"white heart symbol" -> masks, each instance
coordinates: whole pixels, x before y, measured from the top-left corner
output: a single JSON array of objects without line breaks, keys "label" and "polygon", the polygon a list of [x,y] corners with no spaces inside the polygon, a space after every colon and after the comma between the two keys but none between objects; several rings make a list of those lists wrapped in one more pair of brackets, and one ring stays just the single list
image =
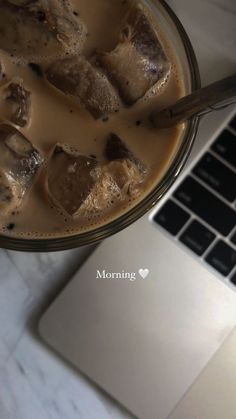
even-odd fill
[{"label": "white heart symbol", "polygon": [[148,276],[150,272],[149,269],[145,268],[147,269],[141,269],[143,268],[139,269],[139,271],[138,271],[140,276],[144,279]]}]

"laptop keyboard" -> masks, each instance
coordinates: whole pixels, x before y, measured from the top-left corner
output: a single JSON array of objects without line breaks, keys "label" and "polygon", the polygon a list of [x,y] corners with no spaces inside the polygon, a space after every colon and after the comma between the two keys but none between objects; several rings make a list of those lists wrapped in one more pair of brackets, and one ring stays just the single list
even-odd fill
[{"label": "laptop keyboard", "polygon": [[229,279],[236,287],[236,115],[212,144],[209,149],[199,160],[170,197],[154,216],[154,221],[185,246],[218,272],[222,276]]}]

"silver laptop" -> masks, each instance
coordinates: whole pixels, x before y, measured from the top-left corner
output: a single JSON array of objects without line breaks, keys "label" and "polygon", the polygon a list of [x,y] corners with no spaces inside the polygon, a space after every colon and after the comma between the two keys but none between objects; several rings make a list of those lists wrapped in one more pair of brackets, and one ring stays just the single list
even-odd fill
[{"label": "silver laptop", "polygon": [[[40,323],[40,333],[44,340],[61,355],[100,386],[134,415],[141,419],[236,419],[235,391],[236,383],[236,204],[236,108],[232,107],[211,114],[202,121],[197,140],[188,166],[168,194],[156,208],[130,227],[99,245],[92,255],[44,315]],[[236,63],[230,56],[221,56],[220,41],[216,36],[215,43],[199,42],[198,33],[192,30],[192,41],[196,48],[204,81],[209,82],[232,73]],[[181,10],[181,1],[176,3],[185,26],[191,26],[191,6],[185,3]],[[201,28],[201,17],[197,20],[196,13],[194,19],[202,37],[207,28]],[[224,62],[223,66],[214,66],[213,62],[220,62],[221,57]]]}]

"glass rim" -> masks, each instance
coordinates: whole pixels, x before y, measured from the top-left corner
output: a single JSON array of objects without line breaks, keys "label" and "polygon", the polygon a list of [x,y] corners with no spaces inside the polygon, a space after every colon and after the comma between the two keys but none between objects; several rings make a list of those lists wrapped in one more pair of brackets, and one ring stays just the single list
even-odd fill
[{"label": "glass rim", "polygon": [[[69,236],[50,238],[39,238],[35,239],[29,238],[13,237],[0,235],[0,247],[5,249],[12,250],[32,252],[47,252],[67,250],[82,246],[91,245],[99,242],[126,228],[145,214],[158,203],[161,198],[170,188],[182,170],[190,154],[198,128],[199,121],[199,117],[193,117],[188,122],[182,143],[174,159],[169,168],[158,185],[143,199],[132,208],[114,220],[104,225],[88,231]],[[189,66],[191,91],[201,88],[200,73],[196,57],[190,40],[182,24],[174,12],[165,0],[158,0],[161,5],[166,11],[177,29],[183,45]]]}]

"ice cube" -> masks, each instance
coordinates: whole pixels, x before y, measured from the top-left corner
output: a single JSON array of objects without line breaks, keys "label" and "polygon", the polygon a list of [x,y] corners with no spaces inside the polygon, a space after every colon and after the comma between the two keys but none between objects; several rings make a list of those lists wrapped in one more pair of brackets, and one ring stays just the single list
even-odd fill
[{"label": "ice cube", "polygon": [[5,210],[11,209],[13,205],[18,206],[20,205],[25,194],[31,185],[36,174],[43,161],[43,159],[39,151],[34,148],[30,141],[14,128],[3,123],[0,127],[0,166],[1,176],[0,180],[1,200],[1,208]]},{"label": "ice cube", "polygon": [[134,162],[129,159],[123,159],[119,160],[113,161],[103,167],[103,173],[110,175],[117,185],[121,192],[121,199],[123,199],[127,196],[133,196],[139,188],[144,179],[144,174],[140,171],[138,167]]},{"label": "ice cube", "polygon": [[76,216],[77,212],[91,191],[96,181],[96,177],[93,171],[97,164],[96,159],[80,154],[67,148],[66,146],[58,144],[55,148],[49,162],[47,180],[48,192],[54,203],[63,209],[71,216]]},{"label": "ice cube", "polygon": [[21,79],[17,79],[12,81],[6,85],[2,86],[0,95],[0,99],[1,117],[19,126],[24,127],[28,123],[30,112],[31,96],[30,92],[25,89],[23,85],[23,81]]},{"label": "ice cube", "polygon": [[115,133],[111,133],[108,138],[105,146],[104,155],[107,159],[111,161],[121,159],[127,159],[134,163],[140,171],[141,172],[146,173],[146,169],[144,165],[133,153],[126,145],[124,141],[116,134]]},{"label": "ice cube", "polygon": [[87,33],[87,29],[85,23],[81,19],[77,13],[77,15],[73,13],[73,3],[69,0],[66,1],[62,0],[38,0],[34,1],[31,1],[31,5],[28,6],[29,11],[34,14],[38,19],[38,15],[45,25],[46,24],[49,30],[56,35],[57,39],[67,48],[69,47],[69,50],[77,52],[81,51],[85,41]]},{"label": "ice cube", "polygon": [[138,5],[132,5],[124,20],[120,34],[120,41],[114,50],[110,52],[100,54],[99,59],[102,66],[106,71],[108,75],[116,85],[122,98],[127,105],[131,105],[144,96],[149,89],[157,83],[162,84],[167,80],[170,70],[170,63],[166,55],[150,18],[147,12],[139,2]]},{"label": "ice cube", "polygon": [[118,110],[120,103],[117,93],[105,75],[100,70],[98,67],[94,66],[82,57],[73,57],[57,61],[47,69],[46,74],[48,81],[66,94],[73,96],[80,101],[94,117],[97,118],[114,111]]},{"label": "ice cube", "polygon": [[26,60],[30,59],[37,62],[41,62],[56,56],[59,54],[64,56],[73,50],[76,53],[81,51],[85,41],[87,31],[84,24],[79,17],[74,15],[68,6],[66,2],[58,0],[42,0],[25,2],[19,1],[8,2],[7,0],[0,0],[0,7],[1,11],[0,16],[0,48],[14,56],[22,60]]},{"label": "ice cube", "polygon": [[[133,197],[137,197],[142,189],[146,174],[146,172],[140,162],[133,155],[117,136],[116,145],[119,139],[119,154],[112,154],[112,161],[103,164],[95,159],[81,154],[77,151],[71,151],[67,146],[58,144],[55,148],[49,162],[47,180],[47,188],[50,196],[53,202],[71,216],[76,217],[85,217],[97,214],[101,215],[101,211],[108,209],[117,203]],[[121,152],[121,145],[126,150]]]},{"label": "ice cube", "polygon": [[86,217],[100,216],[103,211],[105,216],[106,211],[127,200],[133,197],[138,197],[142,190],[143,182],[145,178],[136,165],[131,161],[127,159],[123,159],[119,160],[116,160],[102,166],[98,166],[95,171],[98,179],[94,187],[82,205],[77,216]]}]

